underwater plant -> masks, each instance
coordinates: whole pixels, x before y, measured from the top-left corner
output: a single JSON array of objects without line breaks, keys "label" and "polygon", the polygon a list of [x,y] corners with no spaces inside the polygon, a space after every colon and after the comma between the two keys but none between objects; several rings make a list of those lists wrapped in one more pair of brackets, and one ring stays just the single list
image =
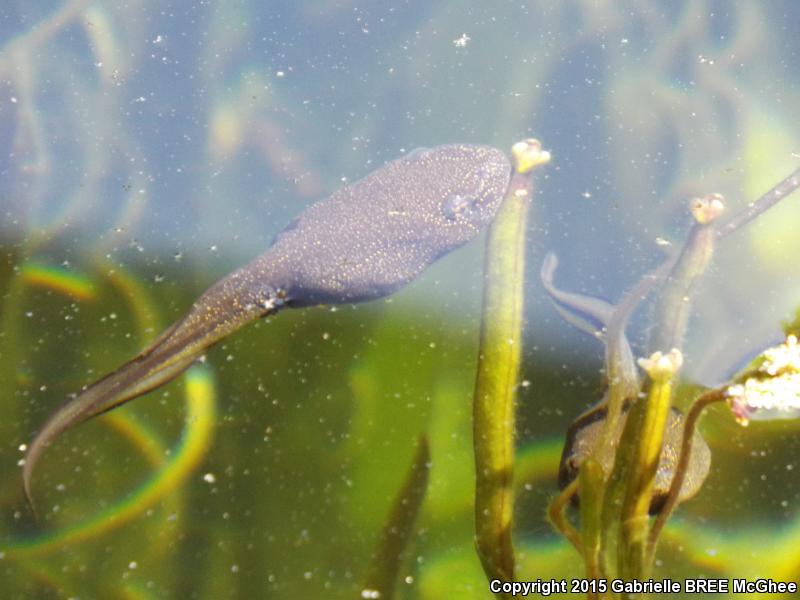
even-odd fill
[{"label": "underwater plant", "polygon": [[[413,278],[431,262],[471,237],[491,220],[486,246],[484,300],[473,410],[475,465],[475,536],[477,551],[489,581],[513,581],[518,574],[511,532],[513,522],[514,418],[520,359],[526,216],[532,192],[532,171],[551,159],[537,140],[528,139],[513,145],[511,168],[501,152],[486,147],[448,146],[418,151],[388,165],[309,210],[277,237],[274,246],[264,255],[214,286],[195,305],[187,318],[170,328],[135,360],[85,390],[56,413],[31,444],[24,469],[26,493],[37,456],[66,428],[136,397],[176,377],[212,344],[255,316],[272,313],[284,306],[366,300],[386,295]],[[588,597],[615,597],[599,584],[609,578],[644,579],[651,575],[659,535],[677,504],[695,496],[710,471],[711,452],[695,426],[704,407],[726,400],[738,422],[800,416],[800,347],[790,325],[785,342],[764,352],[728,384],[701,394],[685,415],[676,407],[675,383],[683,361],[680,348],[688,325],[693,289],[709,265],[717,242],[739,229],[800,186],[797,171],[720,228],[716,225],[726,206],[719,193],[692,200],[690,207],[693,223],[682,249],[641,279],[615,306],[598,298],[560,290],[554,282],[559,260],[552,252],[545,257],[540,271],[543,287],[564,319],[605,344],[606,392],[598,404],[575,419],[566,436],[558,477],[563,491],[552,501],[548,514],[554,526],[580,552],[589,581],[599,582],[587,590]],[[407,215],[392,204],[392,198],[429,198],[435,224],[420,255],[404,254],[405,269],[395,269],[390,281],[382,262],[371,263],[374,248],[360,248],[367,271],[350,271],[349,283],[286,267],[283,281],[266,269],[277,255],[279,265],[307,264],[280,247],[301,248],[320,231],[338,241],[341,228],[332,229],[328,204],[346,212],[349,207],[333,200],[370,199],[389,179],[397,191],[415,169],[430,170],[427,158],[437,164],[466,166],[439,190],[419,195],[385,196],[376,210]],[[428,484],[429,444],[423,436],[406,479],[389,514],[363,586],[364,597],[392,598],[407,545]],[[648,295],[657,292],[647,358],[636,359],[624,332],[631,315]],[[124,517],[115,507],[53,541],[80,539]],[[341,274],[341,262],[329,255],[316,266]],[[395,240],[384,235],[380,244],[407,246],[406,229],[391,229],[402,232]],[[577,527],[567,515],[572,504],[580,506]],[[455,237],[433,233],[450,230],[456,222],[463,227]],[[241,294],[267,289],[265,298]],[[460,153],[477,159],[448,161]],[[346,242],[339,247],[342,257],[350,252]],[[425,218],[415,230],[426,228]],[[335,217],[340,226],[348,219]]]},{"label": "underwater plant", "polygon": [[[563,318],[605,344],[606,393],[600,403],[573,421],[562,455],[559,478],[562,490],[550,505],[549,514],[554,527],[571,542],[585,563],[587,579],[597,582],[586,590],[589,598],[619,597],[620,591],[612,591],[604,582],[617,577],[626,581],[647,579],[652,573],[659,536],[676,505],[696,495],[709,471],[710,451],[695,428],[702,409],[715,402],[726,400],[737,420],[745,426],[749,420],[800,417],[800,353],[795,335],[788,330],[785,342],[762,353],[744,372],[725,385],[698,395],[685,416],[678,410],[675,386],[684,359],[681,350],[688,323],[694,288],[710,264],[716,244],[743,227],[800,186],[800,168],[723,225],[716,226],[725,208],[723,196],[714,193],[691,201],[692,226],[681,251],[642,278],[615,307],[600,299],[559,290],[553,282],[558,259],[551,253],[543,263],[541,277],[545,288]],[[635,361],[624,331],[630,316],[650,293],[658,293],[649,340],[650,356]],[[571,503],[580,504],[579,525],[573,525],[567,514]],[[641,382],[636,365],[646,374]]]},{"label": "underwater plant", "polygon": [[475,458],[475,537],[477,552],[488,578],[513,579],[515,563],[511,534],[513,511],[513,493],[512,481],[514,456],[515,403],[521,357],[527,215],[532,193],[532,174],[536,168],[549,162],[551,157],[537,139],[527,139],[514,144],[511,150],[513,173],[507,192],[495,220],[490,227],[486,242],[483,305],[473,404],[473,442]]},{"label": "underwater plant", "polygon": [[[481,557],[493,555],[492,536],[510,545],[515,576],[578,577],[584,563],[566,539],[550,532],[544,508],[560,474],[563,486],[607,468],[587,461],[608,419],[602,407],[573,419],[606,394],[591,363],[601,346],[555,323],[531,266],[555,249],[563,265],[551,277],[561,288],[616,298],[645,267],[654,234],[663,234],[685,198],[718,189],[736,206],[766,190],[797,157],[798,113],[797,6],[792,3],[645,0],[641,2],[432,3],[296,2],[187,2],[168,11],[160,2],[109,3],[92,0],[7,2],[3,14],[0,117],[5,150],[0,186],[0,344],[3,424],[0,586],[8,597],[251,598],[353,597],[393,585],[398,598],[485,598],[490,595],[473,538],[479,525]],[[535,130],[560,158],[543,185],[545,202],[534,202],[527,235],[528,271],[522,326],[527,334],[498,351],[522,350],[520,376],[508,386],[517,398],[486,411],[506,436],[495,445],[508,470],[485,522],[474,506],[471,409],[480,291],[480,248],[475,243],[434,266],[421,282],[386,300],[328,310],[283,311],[226,338],[173,383],[58,438],[38,465],[33,488],[43,523],[34,528],[20,500],[19,473],[28,441],[61,399],[123,363],[176,320],[209,284],[262,251],[270,235],[342,177],[431,140],[484,140],[498,146]],[[748,430],[725,416],[727,397],[696,413],[688,403],[702,391],[683,385],[699,375],[712,386],[725,380],[724,368],[765,347],[791,347],[789,337],[764,342],[772,321],[796,299],[797,205],[789,205],[722,244],[693,304],[692,341],[675,382],[650,509],[667,515],[669,474],[680,473],[685,444],[715,460],[710,476],[687,467],[681,502],[702,483],[701,496],[685,504],[659,535],[657,574],[667,576],[798,576],[797,422],[757,422],[776,401],[763,393],[769,376],[756,368],[732,390]],[[414,526],[407,519],[422,484],[413,442],[426,432],[430,441],[429,483]],[[404,538],[408,543],[399,572],[374,571]],[[629,326],[634,373],[648,386],[635,358],[662,348],[638,344]],[[565,513],[580,533],[580,511],[597,512],[570,501]],[[703,433],[680,439],[695,413]],[[619,439],[631,408],[616,424]]]}]

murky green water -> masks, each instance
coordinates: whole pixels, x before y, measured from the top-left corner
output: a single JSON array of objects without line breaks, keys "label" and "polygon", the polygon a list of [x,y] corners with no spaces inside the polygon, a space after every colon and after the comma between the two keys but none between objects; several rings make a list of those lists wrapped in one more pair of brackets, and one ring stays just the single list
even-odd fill
[{"label": "murky green water", "polygon": [[[472,413],[482,288],[483,237],[448,256],[395,296],[366,304],[284,311],[233,334],[178,381],[64,434],[43,456],[33,487],[41,517],[34,523],[22,496],[20,461],[34,431],[71,394],[128,360],[185,311],[207,286],[262,251],[289,220],[313,202],[413,148],[455,142],[491,144],[503,149],[534,134],[555,156],[539,176],[528,231],[523,362],[518,395],[515,532],[519,580],[582,577],[579,555],[546,522],[564,436],[573,418],[602,397],[602,346],[559,319],[537,277],[547,250],[558,252],[558,286],[615,301],[670,248],[679,249],[688,229],[687,202],[692,196],[721,191],[734,213],[798,166],[800,45],[795,34],[800,12],[793,2],[718,2],[370,3],[356,2],[144,2],[124,8],[101,2],[66,0],[59,4],[13,1],[0,8],[0,437],[0,583],[3,598],[361,598],[383,524],[424,433],[431,440],[428,488],[402,564],[397,598],[490,598],[474,545]],[[799,580],[800,500],[798,421],[737,424],[724,406],[710,409],[700,426],[712,452],[711,473],[699,495],[680,507],[664,536],[653,576]],[[696,292],[684,352],[684,380],[714,387],[781,336],[780,327],[800,304],[798,271],[800,199],[792,197],[720,245]],[[643,355],[654,308],[638,310],[628,330],[636,356]]]}]

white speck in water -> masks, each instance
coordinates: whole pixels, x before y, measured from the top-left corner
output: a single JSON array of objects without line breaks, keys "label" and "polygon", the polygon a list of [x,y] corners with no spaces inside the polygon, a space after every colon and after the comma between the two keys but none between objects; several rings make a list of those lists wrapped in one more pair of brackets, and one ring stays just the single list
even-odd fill
[{"label": "white speck in water", "polygon": [[238,573],[239,571],[239,567],[237,564],[233,564],[232,566],[231,564],[231,569],[230,569],[232,573]]},{"label": "white speck in water", "polygon": [[471,37],[465,33],[462,33],[461,36],[453,40],[454,46],[459,47],[464,47],[471,41]]},{"label": "white speck in water", "polygon": [[285,76],[285,72],[281,70],[280,70],[276,72],[276,76],[280,78]]},{"label": "white speck in water", "polygon": [[11,103],[12,103],[16,104],[18,101],[19,100],[15,97],[13,95],[10,99]]},{"label": "white speck in water", "polygon": [[322,339],[325,340],[326,340],[330,339],[330,335],[328,332],[324,332],[322,335]]},{"label": "white speck in water", "polygon": [[216,479],[214,474],[210,472],[207,473],[203,475],[203,480],[208,483],[211,484],[215,483]]},{"label": "white speck in water", "polygon": [[130,563],[129,561],[128,567],[130,570],[134,570],[138,568],[138,562],[136,561],[131,561]]},{"label": "white speck in water", "polygon": [[521,386],[524,388],[530,387],[531,383],[529,380],[524,380],[521,382]]},{"label": "white speck in water", "polygon": [[304,579],[309,580],[311,579],[313,574],[312,573],[311,571],[305,571],[303,575]]},{"label": "white speck in water", "polygon": [[581,195],[582,197],[586,199],[590,199],[592,196],[591,192],[587,191],[584,191]]},{"label": "white speck in water", "polygon": [[377,599],[381,598],[381,594],[378,590],[370,589],[363,589],[361,592],[361,598],[366,599]]},{"label": "white speck in water", "polygon": [[660,237],[656,237],[655,241],[657,245],[662,246],[670,246],[671,242],[668,240],[664,238],[659,236]]},{"label": "white speck in water", "polygon": [[27,449],[27,444],[23,443],[18,446],[18,450],[21,452],[25,452]]},{"label": "white speck in water", "polygon": [[409,575],[405,577],[404,580],[406,584],[411,584],[415,581],[414,580],[413,576]]}]

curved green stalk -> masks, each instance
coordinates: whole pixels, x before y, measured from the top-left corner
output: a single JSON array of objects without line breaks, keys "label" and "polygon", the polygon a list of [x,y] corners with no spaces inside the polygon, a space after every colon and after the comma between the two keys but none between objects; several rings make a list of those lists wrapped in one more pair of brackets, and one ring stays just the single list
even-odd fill
[{"label": "curved green stalk", "polygon": [[394,594],[402,562],[415,521],[427,489],[430,458],[430,449],[427,436],[423,435],[419,441],[417,450],[405,480],[396,496],[382,532],[378,546],[373,556],[372,564],[367,574],[361,596],[365,598],[372,597],[390,600]]},{"label": "curved green stalk", "polygon": [[794,171],[763,195],[753,202],[748,204],[747,208],[743,209],[718,231],[717,236],[723,238],[736,231],[749,223],[761,214],[779,202],[786,196],[797,190],[800,185],[800,168]]},{"label": "curved green stalk", "polygon": [[682,347],[690,312],[692,295],[696,283],[706,270],[712,258],[717,234],[715,224],[717,219],[724,209],[724,198],[718,194],[710,194],[704,197],[693,200],[691,211],[695,221],[681,252],[664,285],[655,310],[655,325],[652,331],[649,345],[651,352]]},{"label": "curved green stalk", "polygon": [[608,324],[605,361],[608,384],[607,414],[597,456],[601,463],[610,462],[616,451],[616,437],[625,404],[638,396],[640,384],[625,332],[629,319],[639,305],[664,279],[674,265],[674,259],[669,259],[641,278],[633,288],[626,293],[617,305]]},{"label": "curved green stalk", "polygon": [[649,510],[656,473],[661,456],[665,430],[671,406],[672,384],[673,377],[682,364],[682,356],[678,350],[672,350],[667,356],[657,352],[649,359],[640,359],[640,364],[648,373],[649,381],[646,399],[641,399],[634,403],[623,432],[612,479],[624,485],[619,520],[620,524],[618,550],[619,575],[625,579],[643,579],[649,576],[650,565],[646,561],[646,553],[650,523]]},{"label": "curved green stalk", "polygon": [[514,443],[514,406],[520,360],[522,319],[526,220],[531,184],[531,172],[536,166],[547,163],[550,157],[536,140],[526,140],[513,146],[514,172],[502,205],[488,234],[485,264],[485,279],[479,355],[473,405],[473,426],[476,473],[475,513],[477,550],[488,579],[512,580],[514,573],[514,558],[511,533],[513,495],[512,482]]},{"label": "curved green stalk", "polygon": [[664,506],[657,517],[650,531],[647,550],[648,562],[652,564],[655,554],[655,550],[660,533],[677,504],[687,473],[692,450],[696,425],[702,412],[711,404],[725,400],[724,390],[720,388],[712,390],[704,394],[693,403],[687,415],[684,427],[681,450],[673,479]]},{"label": "curved green stalk", "polygon": [[603,577],[603,566],[601,560],[601,550],[602,524],[601,520],[602,510],[603,492],[605,481],[605,474],[601,465],[596,459],[588,458],[581,465],[577,480],[579,485],[581,534],[583,555],[586,566],[586,575],[588,579],[599,579]]},{"label": "curved green stalk", "polygon": [[548,516],[553,527],[567,539],[575,548],[579,554],[583,555],[583,544],[581,536],[569,521],[566,514],[567,509],[578,493],[579,480],[576,478],[553,499],[548,508]]}]

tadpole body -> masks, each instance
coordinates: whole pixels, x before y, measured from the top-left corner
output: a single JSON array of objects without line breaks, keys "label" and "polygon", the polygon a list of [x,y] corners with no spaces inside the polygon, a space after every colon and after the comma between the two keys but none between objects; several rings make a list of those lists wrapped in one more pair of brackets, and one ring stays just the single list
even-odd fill
[{"label": "tadpole body", "polygon": [[508,186],[512,167],[502,151],[488,146],[456,144],[418,150],[388,163],[305,210],[282,231],[264,253],[216,283],[198,298],[186,315],[128,363],[84,389],[52,414],[29,445],[23,470],[24,491],[30,502],[33,470],[44,449],[68,428],[157,388],[178,376],[212,345],[255,318],[272,314],[281,308],[368,301],[389,295],[413,280],[434,261],[474,238],[493,218]]}]

